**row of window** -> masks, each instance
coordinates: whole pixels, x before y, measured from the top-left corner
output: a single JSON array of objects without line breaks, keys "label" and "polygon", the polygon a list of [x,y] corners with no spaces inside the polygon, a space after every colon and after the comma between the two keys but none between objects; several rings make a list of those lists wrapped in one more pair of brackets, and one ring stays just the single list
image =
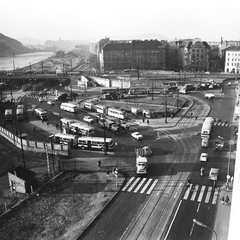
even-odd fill
[{"label": "row of window", "polygon": [[[234,62],[240,62],[240,59],[231,59],[232,62],[236,61]],[[228,59],[228,63],[230,61],[229,57]]]},{"label": "row of window", "polygon": [[227,62],[227,66],[234,66],[239,67],[240,65],[240,63],[230,63],[232,64],[228,63]]},{"label": "row of window", "polygon": [[228,53],[228,56],[232,55],[233,56],[240,56],[240,53]]}]

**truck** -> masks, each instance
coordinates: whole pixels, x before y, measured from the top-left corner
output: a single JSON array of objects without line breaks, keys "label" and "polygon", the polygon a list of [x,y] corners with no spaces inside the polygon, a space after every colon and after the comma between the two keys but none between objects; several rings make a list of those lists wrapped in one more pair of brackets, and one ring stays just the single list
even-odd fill
[{"label": "truck", "polygon": [[147,174],[148,162],[146,151],[145,152],[144,148],[137,148],[135,149],[136,157],[136,173],[139,174]]},{"label": "truck", "polygon": [[218,137],[214,139],[214,148],[213,146],[215,152],[217,149],[218,151],[222,151],[222,150],[224,146],[224,139],[220,136],[218,136]]}]

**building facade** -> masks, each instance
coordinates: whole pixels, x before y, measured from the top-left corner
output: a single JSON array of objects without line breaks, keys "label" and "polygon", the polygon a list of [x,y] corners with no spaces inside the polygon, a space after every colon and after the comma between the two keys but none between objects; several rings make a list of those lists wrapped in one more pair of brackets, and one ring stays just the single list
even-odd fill
[{"label": "building facade", "polygon": [[128,69],[165,70],[166,66],[167,41],[149,40],[143,40],[145,41],[137,40],[127,40],[125,41],[109,41],[98,51],[101,71],[121,70]]},{"label": "building facade", "polygon": [[229,46],[229,47],[225,49],[225,63],[224,72],[227,73],[240,73],[240,46]]}]

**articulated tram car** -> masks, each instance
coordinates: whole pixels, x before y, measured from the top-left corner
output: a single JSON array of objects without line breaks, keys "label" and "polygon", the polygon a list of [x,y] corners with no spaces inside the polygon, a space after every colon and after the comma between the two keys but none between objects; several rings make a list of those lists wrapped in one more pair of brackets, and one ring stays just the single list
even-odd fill
[{"label": "articulated tram car", "polygon": [[71,147],[76,148],[80,148],[84,150],[94,150],[105,151],[103,150],[109,151],[113,150],[115,144],[114,143],[112,138],[94,137],[86,136],[82,136],[80,137],[76,135],[68,134],[58,133],[53,135],[52,135],[48,138],[52,143],[63,144],[65,145],[70,144]]}]

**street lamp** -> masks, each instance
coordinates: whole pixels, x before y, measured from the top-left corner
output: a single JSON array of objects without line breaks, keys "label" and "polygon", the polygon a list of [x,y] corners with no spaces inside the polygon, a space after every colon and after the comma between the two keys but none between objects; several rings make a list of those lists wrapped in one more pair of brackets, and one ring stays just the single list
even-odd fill
[{"label": "street lamp", "polygon": [[217,240],[217,235],[216,231],[215,231],[212,229],[208,227],[208,226],[201,222],[195,219],[193,219],[193,222],[199,226],[209,229],[213,234],[214,232],[215,238],[215,240]]}]

